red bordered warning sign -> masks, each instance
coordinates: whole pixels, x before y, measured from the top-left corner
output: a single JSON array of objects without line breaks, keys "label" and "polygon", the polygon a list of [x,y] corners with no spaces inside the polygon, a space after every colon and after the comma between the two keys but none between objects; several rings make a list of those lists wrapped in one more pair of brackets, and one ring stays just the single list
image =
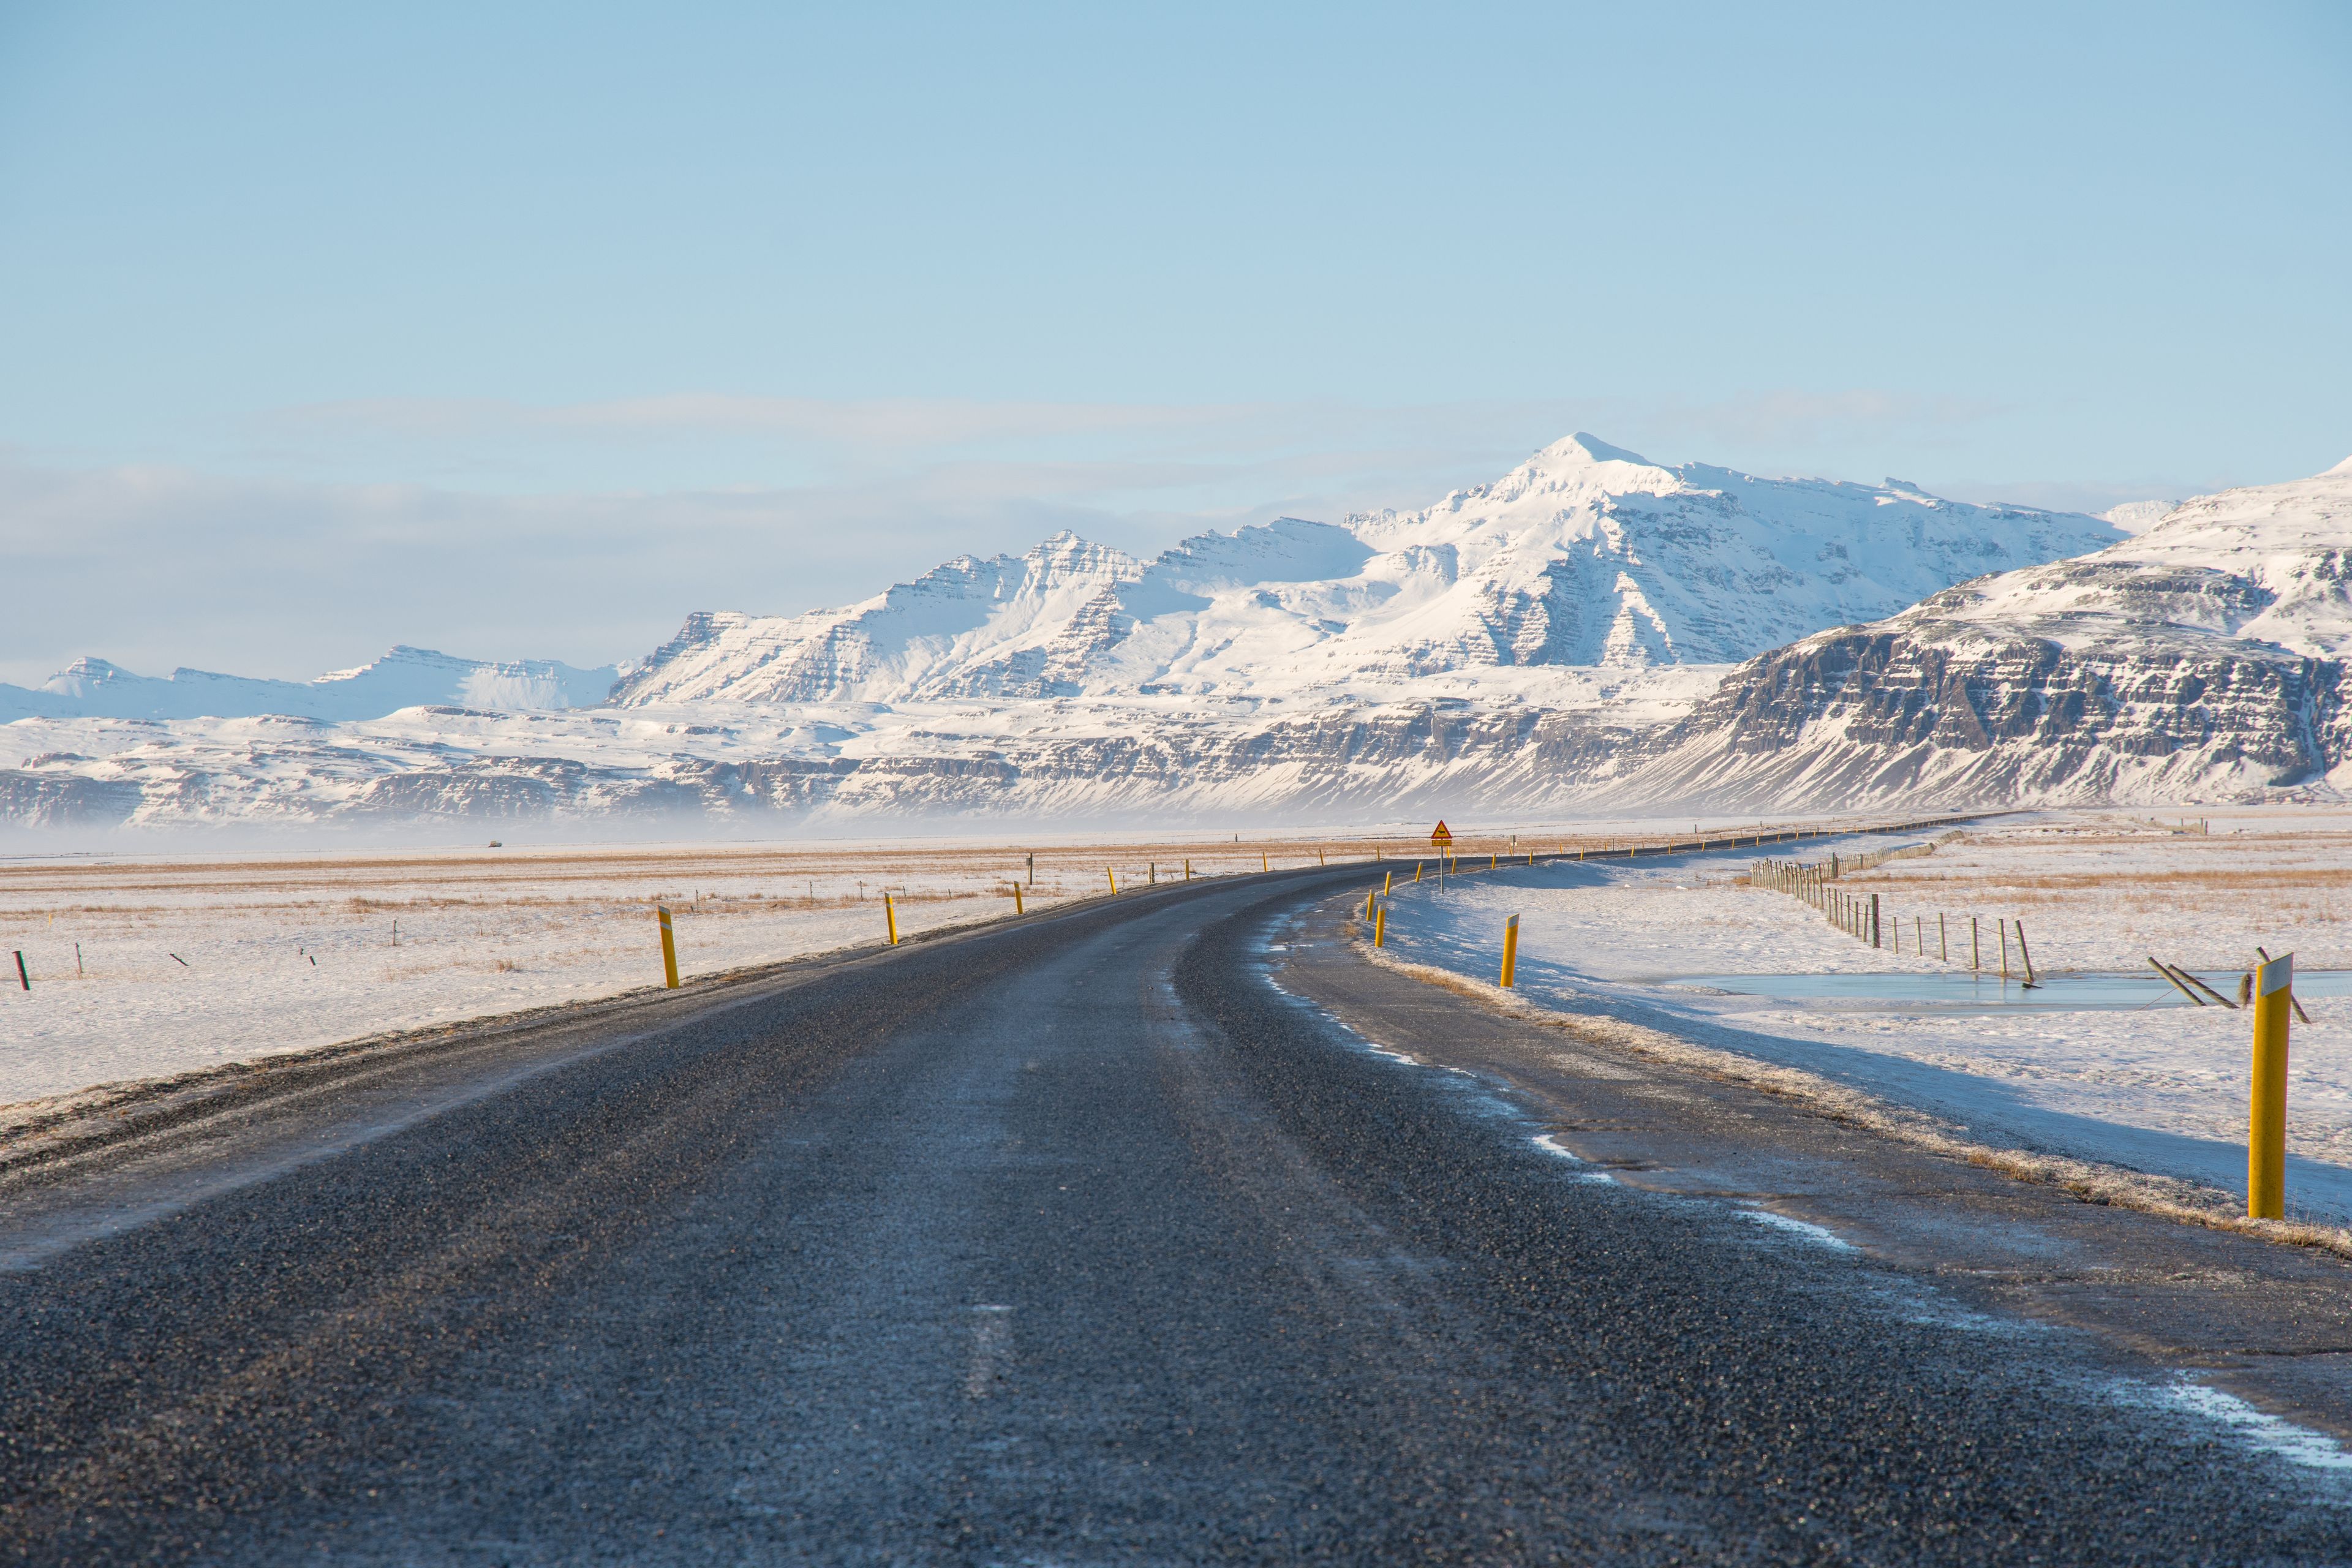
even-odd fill
[{"label": "red bordered warning sign", "polygon": [[1454,842],[1454,837],[1444,821],[1441,818],[1431,836],[1431,841],[1433,846],[1441,847],[1448,847]]}]

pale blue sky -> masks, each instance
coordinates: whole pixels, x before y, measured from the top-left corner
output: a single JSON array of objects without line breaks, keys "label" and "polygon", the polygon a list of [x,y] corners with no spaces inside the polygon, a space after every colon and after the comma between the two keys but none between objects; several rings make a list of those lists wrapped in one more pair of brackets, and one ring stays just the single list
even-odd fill
[{"label": "pale blue sky", "polygon": [[1146,550],[1205,524],[1427,501],[1579,426],[1652,454],[2084,506],[2314,472],[2352,452],[2352,8],[2337,4],[1836,5],[1049,7],[44,4],[0,3],[0,679],[35,679],[78,653],[304,676],[398,639],[589,663],[641,652],[694,607],[793,610],[858,595],[961,550],[1019,549],[1055,525]]}]

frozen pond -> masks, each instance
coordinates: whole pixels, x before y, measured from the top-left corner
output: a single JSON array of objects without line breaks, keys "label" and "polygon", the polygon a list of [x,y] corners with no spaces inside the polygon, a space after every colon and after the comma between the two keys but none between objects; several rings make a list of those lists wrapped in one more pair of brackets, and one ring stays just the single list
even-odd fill
[{"label": "frozen pond", "polygon": [[[2069,1011],[2192,1007],[2187,998],[2154,971],[2042,973],[2039,984],[2028,989],[2018,976],[2004,982],[1998,974],[1958,970],[1947,972],[1867,972],[1828,973],[1731,974],[1692,976],[1667,982],[1668,986],[1794,1001],[1864,1003],[1961,1011]],[[2305,999],[2352,995],[2352,970],[2298,970],[2294,989]],[[2197,975],[2226,997],[2235,998],[2240,976],[2231,973]]]}]

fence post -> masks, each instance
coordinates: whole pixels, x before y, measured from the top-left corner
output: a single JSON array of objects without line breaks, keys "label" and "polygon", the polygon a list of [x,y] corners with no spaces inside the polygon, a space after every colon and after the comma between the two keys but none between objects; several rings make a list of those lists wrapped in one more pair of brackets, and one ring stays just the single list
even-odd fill
[{"label": "fence post", "polygon": [[1505,931],[1500,982],[1502,987],[1509,988],[1513,985],[1519,922],[1519,915],[1514,914],[1507,918]]},{"label": "fence post", "polygon": [[2248,1215],[2259,1219],[2284,1219],[2284,1143],[2293,960],[2291,954],[2262,963],[2256,973],[2248,1158]]},{"label": "fence post", "polygon": [[1869,914],[1871,942],[1874,950],[1882,946],[1882,932],[1880,905],[1880,894],[1874,892],[1870,895]]},{"label": "fence post", "polygon": [[656,906],[658,929],[664,968],[666,988],[679,988],[679,980],[673,931],[672,913],[666,906]]}]

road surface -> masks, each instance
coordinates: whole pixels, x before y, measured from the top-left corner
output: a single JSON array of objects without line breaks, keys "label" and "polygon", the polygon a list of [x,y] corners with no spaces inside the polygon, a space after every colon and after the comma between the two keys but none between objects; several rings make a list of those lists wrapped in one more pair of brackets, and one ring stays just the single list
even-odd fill
[{"label": "road surface", "polygon": [[[769,985],[324,1085],[170,1137],[135,1140],[0,1183],[0,1550],[29,1562],[739,1563],[2319,1562],[2352,1559],[2352,1490],[2329,1446],[2240,1411],[2236,1426],[2185,1413],[2178,1369],[2260,1359],[2221,1330],[2259,1285],[2290,1331],[2275,1357],[2319,1367],[2279,1395],[2325,1426],[2351,1290],[2330,1260],[2102,1210],[1893,1148],[1743,1090],[1611,1059],[1356,959],[1339,924],[1365,874],[1338,868],[1176,888],[795,973]],[[1859,1246],[1803,1228],[1814,1212]]]}]

